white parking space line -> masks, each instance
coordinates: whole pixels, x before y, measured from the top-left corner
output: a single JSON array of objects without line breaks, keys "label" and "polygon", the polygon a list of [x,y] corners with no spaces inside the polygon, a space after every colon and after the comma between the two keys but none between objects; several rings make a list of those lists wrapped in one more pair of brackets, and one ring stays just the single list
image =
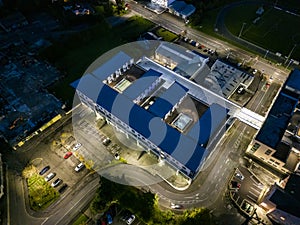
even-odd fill
[{"label": "white parking space line", "polygon": [[250,191],[249,192],[249,193],[256,197],[260,196],[258,195],[260,194],[256,194]]},{"label": "white parking space line", "polygon": [[250,189],[254,191],[255,192],[260,193],[261,191],[261,189],[259,190],[258,191],[256,187],[255,189],[252,185]]},{"label": "white parking space line", "polygon": [[248,195],[246,196],[254,202],[257,202],[257,200],[252,197]]}]

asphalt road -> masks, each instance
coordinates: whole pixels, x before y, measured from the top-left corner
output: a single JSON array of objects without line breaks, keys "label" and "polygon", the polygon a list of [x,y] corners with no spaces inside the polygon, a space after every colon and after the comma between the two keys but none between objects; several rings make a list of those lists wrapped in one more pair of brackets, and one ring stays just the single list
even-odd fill
[{"label": "asphalt road", "polygon": [[8,181],[8,209],[9,209],[7,221],[7,225],[38,225],[42,223],[43,219],[44,218],[35,217],[29,214],[26,209],[26,202],[24,196],[25,196],[23,182],[21,177],[10,170],[9,169],[7,173]]},{"label": "asphalt road", "polygon": [[72,192],[64,197],[61,201],[55,204],[48,209],[56,209],[54,213],[43,221],[41,224],[44,225],[63,225],[70,224],[74,217],[84,212],[88,203],[93,199],[97,189],[99,188],[99,176],[96,174],[85,177],[86,178],[80,181],[82,182],[78,182],[76,186]]},{"label": "asphalt road", "polygon": [[[204,45],[209,48],[216,50],[217,52],[221,52],[239,58],[239,59],[251,62],[252,66],[257,69],[261,71],[271,77],[281,82],[285,81],[286,78],[289,73],[289,70],[283,70],[278,67],[276,67],[268,61],[256,55],[234,46],[228,43],[215,38],[193,29],[187,26],[184,21],[168,13],[165,13],[158,15],[149,10],[144,8],[141,4],[136,4],[132,2],[130,5],[132,11],[137,14],[144,17],[157,24],[177,34],[183,33],[181,32],[185,30],[187,34],[186,36]],[[251,49],[254,51],[257,49]]]},{"label": "asphalt road", "polygon": [[[173,189],[167,184],[163,182],[152,185],[148,188],[159,195],[161,204],[167,207],[170,202],[181,204],[186,208],[197,206],[215,207],[214,203],[222,197],[227,187],[227,182],[233,170],[240,162],[240,154],[245,149],[239,149],[239,143],[245,137],[249,136],[249,127],[243,123],[237,122],[234,130],[221,140],[215,151],[218,156],[212,163],[211,166],[201,173],[192,184],[190,188],[183,192],[177,191]],[[57,224],[68,224],[74,216],[81,212],[81,211],[91,199],[96,189],[99,182],[95,179],[88,180],[87,183],[78,184],[81,188],[74,191],[74,195],[66,195],[59,203],[55,204],[55,213],[45,219],[35,218],[26,213],[24,199],[24,194],[20,187],[16,182],[20,182],[18,177],[9,176],[9,183],[10,187],[9,191],[10,201],[10,211],[14,212],[11,216],[11,224],[34,224],[47,224],[52,225]],[[182,30],[186,30],[189,37],[200,42],[211,48],[226,52],[231,49],[232,54],[237,54],[240,58],[254,61],[255,67],[262,71],[269,74],[275,79],[282,81],[286,78],[288,71],[283,71],[279,69],[274,69],[274,67],[263,60],[253,60],[255,57],[246,52],[194,30],[188,27],[180,20],[168,14],[164,13],[159,16],[145,9],[139,4],[131,4],[131,9],[158,24],[176,33],[180,33]],[[132,171],[131,179],[136,179],[143,183],[147,179],[153,179],[151,174],[143,173]],[[249,108],[258,111],[257,105],[263,104],[263,98],[264,94],[258,93],[253,101]],[[55,128],[51,128],[46,136],[55,131]],[[46,137],[41,135],[36,142],[38,142]],[[59,125],[63,125],[68,119],[65,120]],[[225,208],[221,204],[217,207]],[[117,169],[112,171],[117,173]]]}]

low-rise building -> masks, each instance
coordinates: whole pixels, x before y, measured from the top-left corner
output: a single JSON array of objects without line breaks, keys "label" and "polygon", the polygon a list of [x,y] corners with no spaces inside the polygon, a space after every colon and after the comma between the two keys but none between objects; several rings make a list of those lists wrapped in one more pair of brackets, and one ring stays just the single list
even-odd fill
[{"label": "low-rise building", "polygon": [[295,225],[300,224],[300,193],[299,189],[300,183],[300,175],[292,174],[287,178],[287,182],[281,187],[275,184],[270,190],[260,205],[267,213],[267,215],[271,220],[277,224],[282,225]]},{"label": "low-rise building", "polygon": [[191,5],[193,4],[188,4],[183,1],[175,1],[171,3],[168,8],[169,8],[169,12],[184,19],[185,20],[187,20],[196,10],[195,6]]},{"label": "low-rise building", "polygon": [[300,91],[300,71],[296,69],[291,72],[287,80],[275,100],[262,127],[259,131],[255,138],[249,146],[246,153],[256,159],[262,162],[271,169],[281,173],[282,174],[289,174],[295,171],[299,163],[300,155],[300,145],[299,130],[300,124],[299,119],[300,113],[299,109]]},{"label": "low-rise building", "polygon": [[27,20],[23,14],[19,12],[14,13],[4,18],[0,19],[0,27],[4,29],[7,32],[9,32],[21,27],[28,25],[28,21]]}]

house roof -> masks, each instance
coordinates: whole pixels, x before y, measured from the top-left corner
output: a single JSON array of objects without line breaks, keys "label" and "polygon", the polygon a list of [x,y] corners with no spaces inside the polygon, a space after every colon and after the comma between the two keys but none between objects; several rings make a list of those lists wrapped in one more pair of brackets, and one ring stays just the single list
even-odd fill
[{"label": "house roof", "polygon": [[170,4],[169,8],[170,8],[182,15],[186,16],[187,17],[191,15],[191,14],[195,12],[196,8],[191,4],[187,4],[183,1],[174,1],[174,2]]},{"label": "house roof", "polygon": [[20,23],[27,22],[27,21],[25,17],[22,13],[18,12],[15,13],[10,15],[6,17],[1,19],[0,22],[1,25],[6,29],[10,29],[11,27]]}]

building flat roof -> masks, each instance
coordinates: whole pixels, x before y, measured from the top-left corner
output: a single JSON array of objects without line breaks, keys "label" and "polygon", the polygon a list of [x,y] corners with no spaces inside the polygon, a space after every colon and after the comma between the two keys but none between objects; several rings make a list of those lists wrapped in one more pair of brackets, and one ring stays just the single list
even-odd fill
[{"label": "building flat roof", "polygon": [[102,85],[103,87],[103,83],[96,78],[90,74],[86,74],[86,75],[75,81],[70,84],[73,88],[78,90],[83,93],[95,102],[97,101],[99,94],[99,90],[100,92]]},{"label": "building flat roof", "polygon": [[128,55],[121,51],[120,51],[110,59],[103,64],[92,72],[92,74],[100,80],[102,81],[112,74],[116,72],[119,68],[122,68],[124,64],[129,63],[132,59],[132,57],[128,56]]},{"label": "building flat roof", "polygon": [[285,84],[286,86],[294,89],[298,91],[300,91],[300,70],[296,69],[294,69],[290,74]]},{"label": "building flat roof", "polygon": [[287,127],[294,110],[298,102],[298,100],[287,95],[283,93],[280,93],[277,98],[272,107],[263,125],[257,135],[255,139],[266,145],[275,149],[280,142]]},{"label": "building flat roof", "polygon": [[[224,108],[216,104],[213,104],[211,110],[207,110],[207,111],[200,121],[200,127],[201,131],[198,141],[197,136],[192,137],[184,134],[163,121],[160,116],[156,116],[134,103],[131,99],[108,86],[90,74],[87,74],[80,79],[72,83],[71,85],[78,90],[115,116],[130,127],[142,135],[165,152],[194,172],[197,170],[201,162],[206,149],[199,144],[199,140],[206,140],[220,124],[225,117],[219,115],[219,110],[224,110]],[[164,96],[171,101],[171,106],[179,98],[183,95],[186,89],[175,83],[170,88],[171,91]],[[174,98],[170,95],[180,88],[180,94]],[[205,135],[204,139],[201,135]],[[154,73],[153,70],[150,74]]]},{"label": "building flat roof", "polygon": [[152,83],[160,77],[161,73],[158,72],[152,69],[149,69],[147,72],[142,75],[143,76],[133,82],[123,93],[125,95],[130,99],[133,100],[135,99],[150,86],[151,86]]},{"label": "building flat roof", "polygon": [[[133,103],[130,99],[114,90],[103,83],[96,103],[98,104],[139,133],[149,140],[163,151],[170,155],[175,159],[187,167],[192,171],[196,171],[201,162],[205,149],[198,145],[197,143],[181,133],[174,128],[163,122],[160,117],[157,117],[141,107]],[[196,155],[197,159],[190,159]]]},{"label": "building flat roof", "polygon": [[182,47],[178,45],[166,42],[161,43],[156,50],[156,53],[164,56],[171,59],[177,63],[181,63],[187,61],[190,63],[194,63],[198,62],[199,63],[203,63],[203,61],[207,58],[202,57],[197,54],[193,53],[193,52]]},{"label": "building flat roof", "polygon": [[175,81],[162,95],[158,96],[154,103],[150,106],[148,110],[155,115],[164,118],[164,117],[168,111],[169,112],[178,101],[187,93],[188,89],[184,87],[177,82]]},{"label": "building flat roof", "polygon": [[297,217],[300,217],[300,201],[293,196],[289,193],[279,189],[276,189],[272,196],[270,197],[270,201],[271,201],[276,204],[276,208],[286,212]]},{"label": "building flat roof", "polygon": [[187,134],[190,137],[194,140],[197,141],[200,146],[205,147],[208,143],[210,138],[216,131],[225,121],[227,117],[227,112],[229,111],[225,108],[217,104],[212,104],[199,119],[198,121],[191,129]]}]

